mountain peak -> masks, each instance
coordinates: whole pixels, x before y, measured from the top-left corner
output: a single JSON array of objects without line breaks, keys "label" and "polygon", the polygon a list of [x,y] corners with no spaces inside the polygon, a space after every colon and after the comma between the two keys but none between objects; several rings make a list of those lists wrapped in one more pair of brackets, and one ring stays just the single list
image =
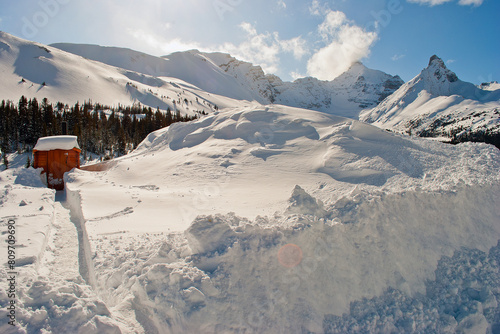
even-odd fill
[{"label": "mountain peak", "polygon": [[451,83],[459,81],[459,79],[456,74],[447,68],[443,60],[436,55],[433,55],[430,59],[429,64],[426,70],[432,72],[434,77],[440,82],[446,80]]},{"label": "mountain peak", "polygon": [[434,64],[439,65],[441,67],[446,68],[444,61],[439,57],[436,55],[432,55],[429,61],[429,66],[430,66]]}]

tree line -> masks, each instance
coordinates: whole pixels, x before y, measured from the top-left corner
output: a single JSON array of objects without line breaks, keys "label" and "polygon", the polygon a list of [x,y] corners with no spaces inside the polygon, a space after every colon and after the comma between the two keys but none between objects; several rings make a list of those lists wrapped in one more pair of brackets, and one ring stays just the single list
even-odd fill
[{"label": "tree line", "polygon": [[[77,136],[79,144],[85,159],[88,152],[108,158],[118,155],[124,155],[130,150],[135,148],[149,133],[177,122],[185,122],[198,118],[194,116],[182,116],[179,111],[173,112],[169,109],[165,112],[149,107],[141,107],[140,105],[111,107],[89,101],[82,104],[76,103],[73,107],[59,102],[53,105],[45,97],[40,104],[36,98],[28,99],[23,95],[16,105],[11,101],[2,101],[0,105],[0,147],[3,154],[15,152],[23,153],[31,151],[40,137],[63,135],[63,125],[67,130],[66,134]],[[108,111],[108,116],[104,111]]]}]

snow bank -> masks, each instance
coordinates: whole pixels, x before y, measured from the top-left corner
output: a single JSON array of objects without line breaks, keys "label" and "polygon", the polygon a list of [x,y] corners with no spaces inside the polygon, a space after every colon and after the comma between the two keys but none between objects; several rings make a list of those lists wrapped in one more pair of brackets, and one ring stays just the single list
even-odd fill
[{"label": "snow bank", "polygon": [[[53,219],[54,201],[54,191],[45,187],[41,181],[40,174],[40,170],[21,168],[9,169],[0,173],[0,217],[1,223],[0,227],[2,235],[6,238],[7,228],[10,219],[15,222],[16,230],[16,262],[18,266],[34,265],[38,266],[46,245],[48,236],[51,228],[51,223]],[[2,242],[0,257],[3,263],[7,263],[7,243]]]},{"label": "snow bank", "polygon": [[[147,239],[122,236],[110,236],[93,240],[102,252],[97,259],[97,271],[103,285],[113,284],[114,290],[107,291],[122,298],[132,291],[133,307],[140,323],[151,332],[168,333],[191,332],[272,332],[303,333],[388,332],[436,331],[451,333],[464,329],[475,330],[491,328],[500,313],[496,300],[500,297],[498,290],[498,260],[484,256],[493,246],[492,254],[497,254],[500,231],[498,224],[498,196],[500,185],[488,188],[466,187],[458,191],[441,193],[413,192],[382,197],[378,200],[352,199],[351,210],[333,225],[312,215],[291,215],[250,221],[233,215],[198,217],[184,235],[148,235]],[[279,256],[288,246],[301,250],[300,255],[294,254],[285,263]],[[297,187],[290,201],[290,207],[296,207],[298,193],[303,193]],[[107,254],[108,245],[113,245],[113,251]]]}]

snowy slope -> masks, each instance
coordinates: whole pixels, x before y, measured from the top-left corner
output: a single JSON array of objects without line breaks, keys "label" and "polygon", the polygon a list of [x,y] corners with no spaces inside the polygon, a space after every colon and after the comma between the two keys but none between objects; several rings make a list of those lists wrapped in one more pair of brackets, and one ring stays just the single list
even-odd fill
[{"label": "snowy slope", "polygon": [[[0,83],[0,99],[10,99],[16,103],[23,94],[28,98],[35,97],[40,100],[46,97],[51,103],[61,102],[71,104],[91,100],[108,106],[129,105],[137,103],[154,108],[177,110],[184,114],[194,115],[196,111],[212,112],[215,105],[223,106],[232,104],[231,99],[209,94],[192,85],[176,78],[159,78],[132,71],[111,66],[68,53],[55,48],[24,40],[5,33],[0,32],[0,72],[2,76]],[[185,98],[189,104],[184,103]]]},{"label": "snowy slope", "polygon": [[115,66],[155,76],[164,76],[175,77],[191,83],[208,92],[237,99],[252,100],[265,104],[276,103],[290,106],[322,111],[333,114],[356,118],[362,109],[376,105],[386,97],[392,93],[404,83],[398,76],[392,76],[379,71],[369,69],[360,63],[356,63],[345,73],[331,82],[318,80],[314,78],[299,79],[293,82],[284,82],[278,77],[274,75],[266,75],[261,67],[237,59],[225,53],[203,53],[196,50],[175,53],[164,57],[155,57],[127,49],[104,47],[89,45],[58,43],[51,46],[91,59]]},{"label": "snowy slope", "polygon": [[436,56],[432,56],[428,66],[420,74],[400,88],[392,95],[375,108],[363,111],[360,115],[360,119],[380,127],[427,137],[448,137],[459,136],[465,133],[475,133],[488,130],[494,133],[500,133],[500,91],[494,84],[477,87],[472,84],[459,80],[455,73],[447,69],[443,61]]},{"label": "snowy slope", "polygon": [[[369,329],[374,325],[363,310],[375,307],[378,313],[392,303],[394,315],[385,313],[379,332],[405,332],[414,327],[424,332],[452,332],[467,327],[477,330],[491,326],[500,296],[492,290],[497,282],[481,275],[458,282],[450,288],[459,291],[485,291],[475,302],[481,304],[453,315],[443,305],[460,303],[439,289],[443,281],[432,281],[440,259],[444,259],[441,280],[452,280],[446,258],[466,247],[481,256],[495,246],[500,238],[499,214],[500,154],[494,147],[482,144],[447,145],[423,140],[406,139],[360,122],[312,111],[281,106],[254,106],[230,109],[189,124],[177,124],[151,134],[134,153],[116,160],[117,164],[106,172],[96,173],[73,171],[66,179],[68,195],[82,213],[94,256],[97,291],[110,309],[128,311],[143,327],[146,333],[213,332],[281,332],[294,333],[347,332],[353,317]],[[498,264],[483,262],[486,270],[498,270]],[[471,256],[462,254],[458,261],[471,260]],[[357,310],[349,309],[350,302],[357,302]],[[460,264],[459,270],[469,270],[468,264]]]}]

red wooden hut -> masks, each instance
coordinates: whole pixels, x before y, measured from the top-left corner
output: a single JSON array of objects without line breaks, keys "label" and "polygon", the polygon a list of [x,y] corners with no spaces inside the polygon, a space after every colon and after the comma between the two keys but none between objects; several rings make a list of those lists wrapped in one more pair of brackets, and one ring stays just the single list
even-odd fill
[{"label": "red wooden hut", "polygon": [[76,136],[53,136],[47,137],[39,138],[36,145],[33,150],[34,160],[34,168],[43,168],[43,173],[46,173],[47,184],[49,188],[60,190],[64,190],[64,183],[63,179],[64,173],[70,171],[71,169],[80,167],[80,150]]}]

